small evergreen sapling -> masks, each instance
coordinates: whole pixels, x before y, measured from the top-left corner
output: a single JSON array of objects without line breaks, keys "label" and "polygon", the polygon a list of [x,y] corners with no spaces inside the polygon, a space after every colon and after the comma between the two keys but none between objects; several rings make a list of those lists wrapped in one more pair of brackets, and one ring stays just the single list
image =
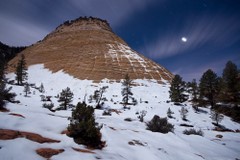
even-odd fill
[{"label": "small evergreen sapling", "polygon": [[146,117],[147,111],[146,110],[142,110],[142,112],[141,110],[138,117],[141,123],[142,121],[143,123],[144,119],[145,115]]},{"label": "small evergreen sapling", "polygon": [[170,106],[167,111],[167,116],[168,118],[172,118],[174,117],[171,115],[175,113],[171,111]]},{"label": "small evergreen sapling", "polygon": [[25,96],[26,98],[29,92],[30,94],[30,86],[27,82],[24,86],[24,90]]},{"label": "small evergreen sapling", "polygon": [[105,99],[103,97],[103,93],[107,91],[105,90],[109,87],[108,86],[104,86],[102,87],[98,90],[96,90],[94,91],[94,95],[92,96],[92,100],[93,98],[96,102],[96,109],[101,109],[101,105],[100,104],[101,100]]},{"label": "small evergreen sapling", "polygon": [[222,120],[224,118],[223,115],[222,115],[216,111],[211,110],[211,116],[210,116],[212,120],[212,121],[216,122],[216,125],[219,126],[219,124]]},{"label": "small evergreen sapling", "polygon": [[126,74],[125,78],[122,83],[123,89],[122,87],[122,92],[121,92],[123,97],[122,101],[124,106],[125,107],[130,104],[129,101],[131,99],[135,105],[136,103],[137,105],[137,102],[133,96],[133,94],[131,90],[132,86],[132,81],[129,76],[130,75]]},{"label": "small evergreen sapling", "polygon": [[73,98],[73,94],[68,86],[65,90],[64,88],[60,94],[58,102],[60,102],[60,109],[67,110],[68,107],[72,105],[71,104]]},{"label": "small evergreen sapling", "polygon": [[188,110],[186,108],[182,107],[180,111],[179,111],[182,118],[182,120],[187,121],[187,116]]},{"label": "small evergreen sapling", "polygon": [[39,90],[41,93],[45,93],[45,91],[43,83],[42,82],[39,88]]}]

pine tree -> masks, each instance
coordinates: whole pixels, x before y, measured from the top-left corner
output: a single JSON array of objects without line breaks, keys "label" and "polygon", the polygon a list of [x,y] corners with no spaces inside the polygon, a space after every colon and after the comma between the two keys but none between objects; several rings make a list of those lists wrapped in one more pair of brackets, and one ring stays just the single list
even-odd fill
[{"label": "pine tree", "polygon": [[43,83],[42,82],[39,88],[39,91],[42,93],[46,92],[45,91]]},{"label": "pine tree", "polygon": [[222,96],[222,100],[225,102],[228,102],[236,104],[239,102],[240,102],[240,98],[239,94],[240,90],[239,84],[240,86],[240,82],[238,78],[239,77],[239,73],[237,67],[237,65],[230,61],[228,61],[223,71],[222,78],[222,83],[223,87],[221,92]]},{"label": "pine tree", "polygon": [[122,92],[121,92],[123,97],[122,102],[123,100],[123,105],[125,106],[129,104],[130,104],[129,101],[131,98],[133,102],[135,100],[133,96],[133,93],[131,91],[132,85],[132,81],[129,76],[130,75],[126,74],[125,78],[122,83],[123,89],[122,87]]},{"label": "pine tree", "polygon": [[173,112],[171,111],[170,106],[167,111],[167,117],[170,118],[174,118],[172,116]]},{"label": "pine tree", "polygon": [[74,141],[79,144],[83,144],[88,146],[88,147],[100,149],[103,148],[103,142],[101,141],[101,137],[100,128],[96,122],[95,123],[94,111],[93,107],[89,106],[87,106],[85,102],[80,103],[80,101],[72,112],[72,116],[70,119],[70,123],[68,127],[69,135],[71,137],[73,137]]},{"label": "pine tree", "polygon": [[169,93],[170,93],[170,98],[172,102],[176,102],[181,103],[187,100],[187,98],[186,94],[183,93],[186,91],[185,84],[185,82],[183,81],[181,76],[179,75],[175,75],[172,81]]},{"label": "pine tree", "polygon": [[199,103],[199,90],[198,85],[195,78],[194,80],[193,78],[192,82],[190,82],[188,86],[189,88],[189,92],[192,96],[191,100],[193,108],[197,111],[200,109],[198,109]]},{"label": "pine tree", "polygon": [[60,102],[60,107],[61,107],[60,109],[66,110],[69,106],[71,103],[73,98],[73,94],[70,89],[68,86],[65,90],[64,88],[60,94],[58,102]]},{"label": "pine tree", "polygon": [[217,95],[219,91],[219,78],[218,78],[216,73],[215,73],[210,69],[208,69],[202,76],[200,80],[199,88],[200,90],[200,97],[203,104],[201,105],[211,105],[212,109],[215,105],[217,100]]},{"label": "pine tree", "polygon": [[16,76],[17,84],[19,85],[23,85],[23,83],[26,79],[27,81],[27,69],[26,65],[25,56],[22,54],[20,59],[19,60],[17,65],[16,68],[15,72]]},{"label": "pine tree", "polygon": [[14,93],[9,92],[11,91],[12,87],[7,88],[6,85],[5,72],[6,66],[5,68],[5,63],[1,61],[0,62],[0,109],[3,109],[5,107],[6,103],[6,101],[12,102],[13,100],[14,102],[14,97],[17,95]]},{"label": "pine tree", "polygon": [[27,82],[24,86],[25,97],[27,97],[27,96],[30,91],[30,87],[28,83]]},{"label": "pine tree", "polygon": [[100,103],[103,97],[103,93],[107,91],[105,90],[109,87],[108,86],[104,86],[102,87],[98,90],[96,90],[95,89],[94,94],[92,98],[96,101],[96,108],[98,109],[102,108],[101,107]]}]

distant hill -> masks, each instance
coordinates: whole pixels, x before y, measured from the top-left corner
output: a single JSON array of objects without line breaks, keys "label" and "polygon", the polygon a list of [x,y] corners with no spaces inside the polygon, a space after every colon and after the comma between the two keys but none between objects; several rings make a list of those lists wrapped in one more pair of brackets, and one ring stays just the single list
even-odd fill
[{"label": "distant hill", "polygon": [[5,61],[7,62],[14,58],[19,52],[23,51],[26,47],[26,46],[15,47],[13,46],[9,46],[1,42],[0,43],[0,59],[1,61]]}]

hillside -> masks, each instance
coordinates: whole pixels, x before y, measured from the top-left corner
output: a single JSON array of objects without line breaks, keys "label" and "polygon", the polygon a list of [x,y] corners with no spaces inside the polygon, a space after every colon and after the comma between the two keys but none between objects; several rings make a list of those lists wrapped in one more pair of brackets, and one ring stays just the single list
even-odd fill
[{"label": "hillside", "polygon": [[[135,84],[132,89],[134,96],[138,101],[137,106],[131,106],[130,109],[124,109],[120,102],[122,101],[121,90],[122,84],[105,79],[98,83],[94,83],[93,80],[79,80],[61,71],[53,72],[45,68],[43,64],[33,65],[28,68],[29,77],[28,82],[37,86],[43,83],[45,90],[44,96],[51,96],[52,102],[56,108],[59,104],[56,97],[63,89],[69,86],[74,93],[73,104],[84,100],[85,96],[89,105],[95,106],[94,102],[90,103],[88,102],[89,96],[93,94],[95,90],[103,86],[109,86],[103,96],[107,99],[104,106],[105,110],[112,111],[111,116],[102,116],[103,110],[95,110],[96,121],[103,126],[101,130],[103,140],[106,141],[106,146],[101,150],[91,150],[82,145],[75,144],[73,139],[62,133],[67,127],[69,123],[68,117],[71,117],[71,110],[51,112],[47,109],[42,107],[41,94],[37,89],[31,87],[31,93],[27,98],[24,95],[22,86],[8,85],[13,87],[13,91],[17,93],[16,100],[21,101],[18,104],[8,103],[6,107],[10,112],[0,112],[0,135],[1,139],[7,136],[8,140],[0,140],[0,150],[1,160],[16,159],[46,159],[37,154],[45,148],[59,149],[56,154],[51,159],[61,160],[70,159],[68,160],[85,159],[89,160],[100,159],[125,160],[143,160],[147,159],[152,160],[174,160],[178,159],[189,160],[201,160],[205,159],[210,160],[235,160],[240,159],[240,132],[239,134],[240,124],[233,122],[230,118],[225,116],[221,124],[232,131],[225,132],[213,131],[214,126],[210,117],[210,110],[207,108],[201,108],[201,113],[195,113],[189,102],[184,103],[184,108],[188,109],[187,121],[182,121],[179,111],[182,106],[176,106],[171,103],[166,103],[169,99],[169,83],[163,80],[164,84],[157,83],[157,80],[142,80],[138,79],[134,80]],[[146,122],[150,121],[155,114],[165,118],[168,107],[174,112],[173,118],[168,121],[174,125],[174,133],[163,134],[146,130]],[[200,129],[204,132],[204,136],[190,135],[182,134],[183,130],[190,128]],[[28,132],[35,133],[49,139],[42,142],[35,142]],[[136,113],[143,110],[147,111],[143,124],[139,120]],[[8,133],[16,136],[14,140],[8,137],[12,136],[6,134],[7,130],[19,131]],[[14,74],[10,72],[7,76],[10,80],[14,80]],[[194,126],[190,127],[179,126],[182,124]],[[131,121],[125,121],[126,118],[131,119]]]}]

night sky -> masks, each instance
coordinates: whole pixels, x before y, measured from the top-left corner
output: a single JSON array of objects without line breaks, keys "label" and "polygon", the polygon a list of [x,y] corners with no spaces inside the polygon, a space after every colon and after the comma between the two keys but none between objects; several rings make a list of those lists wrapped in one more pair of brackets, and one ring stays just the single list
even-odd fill
[{"label": "night sky", "polygon": [[110,24],[114,32],[126,41],[131,48],[162,65],[175,74],[180,74],[186,81],[190,81],[194,78],[199,79],[203,73],[210,68],[221,76],[223,68],[228,60],[233,61],[240,69],[240,0],[117,0],[21,0],[0,0],[0,41],[8,45],[17,46],[30,45],[42,39],[59,25],[65,21],[75,19],[81,16],[91,16],[106,19]]}]

